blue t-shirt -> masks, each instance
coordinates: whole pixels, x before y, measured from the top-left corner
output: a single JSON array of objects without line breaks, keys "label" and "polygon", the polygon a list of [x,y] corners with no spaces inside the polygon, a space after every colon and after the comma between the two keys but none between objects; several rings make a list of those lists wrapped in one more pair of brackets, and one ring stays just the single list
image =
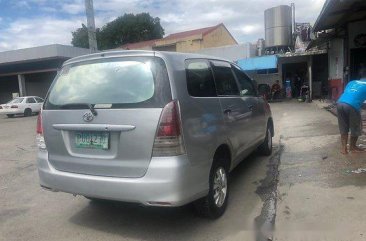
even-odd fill
[{"label": "blue t-shirt", "polygon": [[345,103],[350,105],[359,111],[361,110],[363,103],[366,99],[366,79],[361,79],[363,80],[355,80],[348,83],[343,94],[341,96],[338,101],[340,103]]}]

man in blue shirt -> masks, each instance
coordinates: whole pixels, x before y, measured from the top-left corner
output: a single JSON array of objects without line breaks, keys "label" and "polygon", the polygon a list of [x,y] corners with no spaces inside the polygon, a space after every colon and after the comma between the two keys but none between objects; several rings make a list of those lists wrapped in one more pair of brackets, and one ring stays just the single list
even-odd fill
[{"label": "man in blue shirt", "polygon": [[341,135],[341,144],[342,142],[341,153],[343,154],[347,154],[348,133],[350,132],[350,152],[364,152],[364,149],[360,148],[356,145],[358,137],[362,135],[362,128],[361,109],[363,104],[366,99],[366,68],[362,68],[360,72],[361,77],[360,80],[355,80],[348,83],[343,94],[342,94],[337,103],[338,120],[339,128]]}]

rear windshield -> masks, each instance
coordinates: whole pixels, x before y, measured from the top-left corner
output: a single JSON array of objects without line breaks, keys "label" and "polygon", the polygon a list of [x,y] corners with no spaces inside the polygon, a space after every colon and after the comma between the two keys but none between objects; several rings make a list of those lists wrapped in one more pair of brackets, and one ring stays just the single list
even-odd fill
[{"label": "rear windshield", "polygon": [[23,102],[24,98],[16,98],[8,102],[8,104],[21,103]]},{"label": "rear windshield", "polygon": [[111,108],[164,107],[171,99],[171,95],[167,72],[165,65],[162,59],[155,57],[127,57],[123,58],[103,59],[96,61],[91,61],[65,66],[60,72],[52,85],[46,101],[45,109],[59,109],[66,105],[79,104],[91,104],[98,108]]}]

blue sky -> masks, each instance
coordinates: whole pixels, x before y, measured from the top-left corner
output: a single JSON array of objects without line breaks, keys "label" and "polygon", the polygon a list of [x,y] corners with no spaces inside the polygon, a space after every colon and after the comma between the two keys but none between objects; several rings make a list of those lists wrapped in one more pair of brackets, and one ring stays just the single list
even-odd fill
[{"label": "blue sky", "polygon": [[[166,34],[198,28],[216,25],[223,22],[238,42],[254,42],[259,38],[264,38],[263,13],[265,9],[278,5],[295,2],[296,8],[296,22],[309,22],[314,23],[322,7],[325,0],[242,0],[182,0],[178,1],[172,0],[94,0],[96,23],[97,27],[101,27],[105,23],[125,13],[133,13],[148,12],[155,17],[159,17]],[[69,45],[71,41],[71,32],[86,22],[84,6],[84,0],[0,0],[0,51],[10,50],[56,43]]]}]

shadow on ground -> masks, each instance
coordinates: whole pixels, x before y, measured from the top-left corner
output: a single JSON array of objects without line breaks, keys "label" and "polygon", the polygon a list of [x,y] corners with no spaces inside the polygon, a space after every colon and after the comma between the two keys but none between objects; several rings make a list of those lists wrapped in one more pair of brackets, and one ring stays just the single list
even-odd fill
[{"label": "shadow on ground", "polygon": [[[117,235],[123,235],[124,238],[150,240],[195,240],[199,237],[200,240],[219,240],[244,230],[253,231],[253,218],[259,214],[252,211],[257,207],[261,208],[262,204],[261,200],[255,192],[260,180],[265,173],[268,162],[268,158],[261,157],[255,154],[253,154],[246,159],[231,173],[230,182],[231,185],[230,190],[229,206],[224,216],[217,220],[209,220],[195,216],[192,204],[177,208],[167,208],[145,207],[133,204],[129,204],[117,202],[106,202],[98,203],[92,201],[86,206],[69,219],[73,223],[88,228]],[[257,172],[259,176],[252,175]]]}]

